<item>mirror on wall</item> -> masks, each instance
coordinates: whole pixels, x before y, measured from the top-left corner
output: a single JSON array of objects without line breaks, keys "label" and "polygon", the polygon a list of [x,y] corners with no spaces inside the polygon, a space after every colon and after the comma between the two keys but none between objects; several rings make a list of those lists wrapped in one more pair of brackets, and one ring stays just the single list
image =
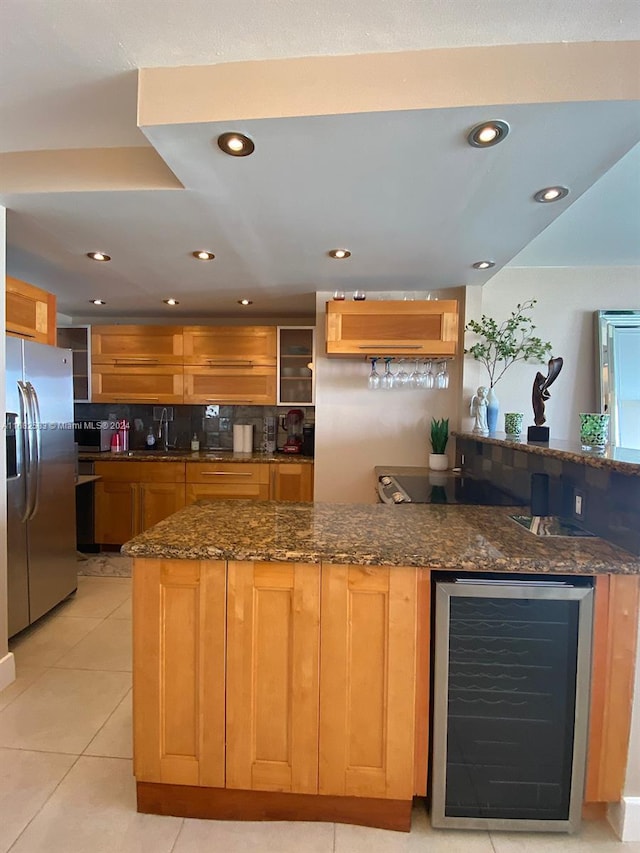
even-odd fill
[{"label": "mirror on wall", "polygon": [[596,376],[598,400],[601,412],[610,412],[610,442],[612,446],[640,449],[640,310],[600,310],[595,313],[596,335]]}]

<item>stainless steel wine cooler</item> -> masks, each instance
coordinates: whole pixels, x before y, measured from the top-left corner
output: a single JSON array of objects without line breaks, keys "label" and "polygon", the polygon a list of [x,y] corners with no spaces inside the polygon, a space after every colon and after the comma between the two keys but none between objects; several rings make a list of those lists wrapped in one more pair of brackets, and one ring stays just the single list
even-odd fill
[{"label": "stainless steel wine cooler", "polygon": [[589,703],[593,594],[590,578],[515,576],[455,576],[440,574],[435,580],[435,637],[432,802],[432,825],[443,827],[573,832],[579,827],[582,807]]}]

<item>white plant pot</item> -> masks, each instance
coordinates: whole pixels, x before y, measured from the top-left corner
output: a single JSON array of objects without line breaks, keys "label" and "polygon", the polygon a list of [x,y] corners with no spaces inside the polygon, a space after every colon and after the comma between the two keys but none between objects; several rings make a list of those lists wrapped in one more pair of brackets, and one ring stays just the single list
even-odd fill
[{"label": "white plant pot", "polygon": [[441,454],[429,453],[429,469],[436,471],[443,471],[447,470],[448,466],[448,458],[447,454]]}]

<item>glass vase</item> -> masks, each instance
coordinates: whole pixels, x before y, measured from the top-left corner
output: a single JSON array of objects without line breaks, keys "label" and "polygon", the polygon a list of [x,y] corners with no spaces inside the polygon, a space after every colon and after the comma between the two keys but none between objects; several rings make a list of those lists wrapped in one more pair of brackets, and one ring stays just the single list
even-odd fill
[{"label": "glass vase", "polygon": [[490,435],[496,433],[499,414],[499,401],[496,395],[493,387],[490,387],[487,395],[487,424]]}]

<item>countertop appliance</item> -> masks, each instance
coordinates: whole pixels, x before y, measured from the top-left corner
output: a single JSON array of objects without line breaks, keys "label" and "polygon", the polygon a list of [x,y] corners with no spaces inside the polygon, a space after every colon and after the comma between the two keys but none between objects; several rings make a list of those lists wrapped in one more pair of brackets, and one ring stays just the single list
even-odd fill
[{"label": "countertop appliance", "polygon": [[282,427],[287,433],[287,438],[283,447],[283,452],[289,454],[300,454],[303,443],[303,430],[304,412],[300,409],[290,409],[282,420]]},{"label": "countertop appliance", "polygon": [[83,421],[74,426],[74,440],[78,445],[78,449],[82,451],[103,452],[110,451],[112,438],[117,430],[116,425],[114,421]]},{"label": "countertop appliance", "polygon": [[441,472],[419,467],[376,467],[377,486],[379,501],[388,504],[423,503],[518,506],[524,502],[487,481],[475,479],[462,474],[458,469]]},{"label": "countertop appliance", "polygon": [[573,832],[579,827],[582,808],[589,700],[593,597],[593,579],[561,576],[499,575],[436,573],[434,577],[435,619],[432,823],[435,827]]},{"label": "countertop appliance", "polygon": [[75,590],[77,586],[75,499],[75,456],[73,422],[72,356],[70,351],[11,337],[6,337],[6,406],[8,613],[9,636],[13,636],[38,619]]}]

